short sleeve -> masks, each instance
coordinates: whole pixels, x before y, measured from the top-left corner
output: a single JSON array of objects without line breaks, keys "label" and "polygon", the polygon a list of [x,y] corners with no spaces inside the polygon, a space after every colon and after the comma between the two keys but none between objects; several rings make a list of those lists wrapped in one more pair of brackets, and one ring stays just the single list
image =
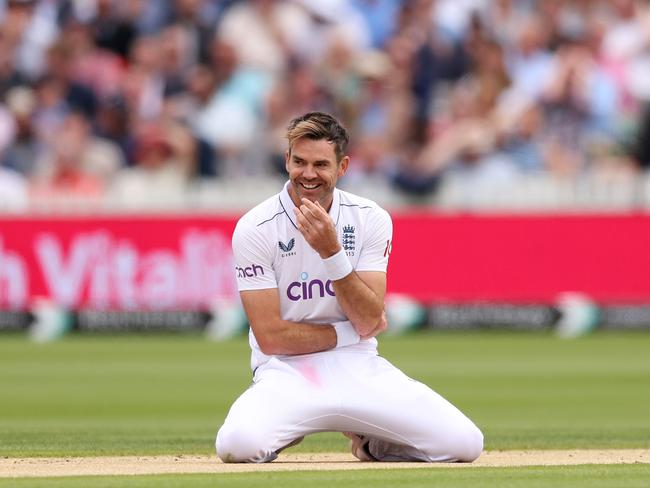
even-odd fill
[{"label": "short sleeve", "polygon": [[380,208],[372,209],[364,227],[364,232],[363,243],[359,259],[355,268],[356,271],[381,271],[386,272],[392,241],[392,221],[388,212]]},{"label": "short sleeve", "polygon": [[235,274],[239,291],[276,288],[278,287],[273,266],[273,254],[268,245],[268,241],[256,227],[240,219],[233,234],[232,244],[235,266]]}]

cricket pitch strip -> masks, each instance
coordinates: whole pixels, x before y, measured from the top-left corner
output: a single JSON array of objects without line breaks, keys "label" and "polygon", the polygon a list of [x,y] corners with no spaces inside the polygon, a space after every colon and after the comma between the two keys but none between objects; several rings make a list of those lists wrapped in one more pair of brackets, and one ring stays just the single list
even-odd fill
[{"label": "cricket pitch strip", "polygon": [[213,473],[226,473],[282,471],[334,470],[383,469],[427,469],[446,468],[469,469],[481,467],[556,466],[590,464],[650,464],[650,449],[577,450],[531,450],[485,451],[475,463],[380,463],[359,462],[349,453],[282,453],[275,462],[264,464],[224,464],[215,456],[193,455],[76,457],[60,458],[0,458],[0,478],[78,476]]}]

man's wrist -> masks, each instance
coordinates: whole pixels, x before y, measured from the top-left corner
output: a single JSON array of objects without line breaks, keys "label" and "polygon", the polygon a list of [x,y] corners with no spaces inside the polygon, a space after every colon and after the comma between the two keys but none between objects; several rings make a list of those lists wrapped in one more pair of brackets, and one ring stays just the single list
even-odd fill
[{"label": "man's wrist", "polygon": [[331,257],[339,252],[343,249],[340,244],[340,243],[336,242],[336,247],[321,251],[318,251],[319,255],[322,259],[327,259]]},{"label": "man's wrist", "polygon": [[361,339],[360,335],[358,333],[350,321],[342,321],[331,323],[336,333],[337,338],[337,342],[336,347],[343,347],[359,343]]},{"label": "man's wrist", "polygon": [[343,248],[336,253],[328,258],[321,259],[326,269],[326,274],[329,280],[336,281],[349,275],[353,271],[353,267],[348,258]]}]

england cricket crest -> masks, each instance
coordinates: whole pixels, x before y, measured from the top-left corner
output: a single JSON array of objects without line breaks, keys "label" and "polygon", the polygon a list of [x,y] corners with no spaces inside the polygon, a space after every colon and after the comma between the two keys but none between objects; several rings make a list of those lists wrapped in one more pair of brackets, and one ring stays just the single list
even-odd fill
[{"label": "england cricket crest", "polygon": [[342,244],[345,251],[348,256],[353,256],[354,254],[356,242],[355,227],[351,225],[346,225],[343,227]]}]

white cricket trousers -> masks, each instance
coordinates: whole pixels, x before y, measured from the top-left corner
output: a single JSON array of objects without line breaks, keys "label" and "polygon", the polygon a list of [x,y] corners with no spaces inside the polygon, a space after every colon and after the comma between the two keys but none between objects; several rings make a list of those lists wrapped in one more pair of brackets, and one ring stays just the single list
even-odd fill
[{"label": "white cricket trousers", "polygon": [[383,358],[372,353],[336,349],[320,353],[271,359],[256,370],[253,384],[234,403],[216,437],[217,454],[225,462],[268,462],[274,460],[282,448],[305,435],[327,431],[351,432],[370,437],[369,451],[379,461],[471,462],[479,456],[483,448],[483,435],[473,422],[448,401],[425,385],[410,378]]}]

